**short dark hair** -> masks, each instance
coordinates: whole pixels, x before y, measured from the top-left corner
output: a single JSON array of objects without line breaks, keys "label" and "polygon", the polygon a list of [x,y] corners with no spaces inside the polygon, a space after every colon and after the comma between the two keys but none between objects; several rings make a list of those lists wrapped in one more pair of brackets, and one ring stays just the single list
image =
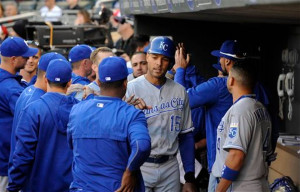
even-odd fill
[{"label": "short dark hair", "polygon": [[64,88],[62,89],[66,88],[66,87],[68,83],[68,82],[63,83],[53,82],[49,80],[48,79],[49,86],[51,87]]},{"label": "short dark hair", "polygon": [[244,86],[253,90],[254,87],[257,81],[255,73],[255,61],[252,59],[243,59],[245,60],[240,60],[235,63],[231,69],[232,76],[234,76],[239,83]]},{"label": "short dark hair", "polygon": [[141,51],[136,51],[138,52],[134,52],[131,56],[131,58],[135,55],[139,54],[143,54],[146,55],[146,53]]},{"label": "short dark hair", "polygon": [[144,46],[148,41],[149,43],[150,37],[149,35],[140,34],[135,36],[134,37],[134,41],[138,47],[141,47]]},{"label": "short dark hair", "polygon": [[116,89],[122,87],[123,84],[126,79],[127,81],[127,78],[124,79],[112,82],[101,82],[99,79],[100,85],[100,89]]}]

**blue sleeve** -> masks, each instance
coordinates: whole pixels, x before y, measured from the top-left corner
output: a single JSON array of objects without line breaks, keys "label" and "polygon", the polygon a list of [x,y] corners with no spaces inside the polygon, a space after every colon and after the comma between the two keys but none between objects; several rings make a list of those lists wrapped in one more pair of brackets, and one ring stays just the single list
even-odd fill
[{"label": "blue sleeve", "polygon": [[179,134],[179,148],[185,173],[191,172],[195,172],[195,163],[194,144],[194,139],[193,132],[189,132],[185,134]]},{"label": "blue sleeve", "polygon": [[176,73],[174,77],[174,81],[180,84],[186,88],[187,90],[189,87],[188,88],[185,81],[185,77],[186,71],[184,68],[179,67],[178,69],[177,67]]},{"label": "blue sleeve", "polygon": [[38,135],[38,120],[40,118],[35,115],[33,116],[34,112],[30,112],[29,110],[24,110],[20,116],[20,120],[16,128],[16,136],[17,140],[14,153],[13,154],[12,166],[8,170],[9,181],[8,190],[11,191],[18,191],[21,189],[30,173],[31,168],[34,161],[36,147],[37,143]]},{"label": "blue sleeve", "polygon": [[14,114],[15,108],[16,103],[23,90],[23,88],[14,88],[16,89],[12,88],[14,89],[10,89],[11,94],[9,94],[9,99],[8,97],[9,105],[10,109],[12,114]]},{"label": "blue sleeve", "polygon": [[131,153],[129,158],[127,167],[130,171],[134,171],[139,169],[142,164],[146,161],[150,154],[151,150],[151,141],[147,128],[147,124],[146,119],[143,113],[140,111],[134,120],[130,124],[128,131],[130,147],[131,147]]},{"label": "blue sleeve", "polygon": [[219,90],[218,81],[215,80],[217,79],[211,79],[206,82],[202,83],[199,85],[195,87],[191,88],[187,90],[189,98],[190,107],[193,109],[199,107],[206,106],[204,105],[212,104],[218,101],[218,94]]}]

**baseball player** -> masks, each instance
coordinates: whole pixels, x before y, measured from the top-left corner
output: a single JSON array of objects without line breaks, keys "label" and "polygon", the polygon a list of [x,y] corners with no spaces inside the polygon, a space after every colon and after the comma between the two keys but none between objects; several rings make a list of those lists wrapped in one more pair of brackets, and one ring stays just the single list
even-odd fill
[{"label": "baseball player", "polygon": [[90,56],[90,60],[91,60],[93,64],[92,65],[92,69],[95,73],[96,74],[96,78],[95,81],[94,81],[89,84],[88,83],[88,87],[92,89],[95,93],[99,94],[100,93],[100,89],[97,83],[97,82],[99,78],[98,71],[98,67],[101,62],[104,58],[109,57],[114,55],[111,49],[107,47],[99,47],[92,52]]},{"label": "baseball player", "polygon": [[30,56],[24,68],[25,69],[21,69],[19,74],[22,76],[22,81],[26,82],[28,86],[34,84],[33,81],[35,82],[36,80],[36,76],[38,67],[38,63],[41,56],[41,49],[36,46],[32,41],[26,41],[30,47],[38,48],[38,50],[37,54],[31,57]]},{"label": "baseball player", "polygon": [[185,191],[194,191],[193,181],[195,180],[194,175],[194,149],[193,128],[187,94],[184,87],[165,77],[167,70],[171,68],[174,61],[175,46],[169,38],[160,36],[153,39],[147,54],[148,70],[146,74],[128,83],[128,87],[126,97],[133,95],[144,100],[146,104],[152,107],[152,109],[144,109],[144,113],[147,119],[148,128],[151,139],[151,152],[150,156],[146,161],[141,168],[146,187],[146,191],[170,191],[175,192],[180,190],[179,173],[178,161],[175,157],[179,148],[182,157],[185,174],[185,178],[186,182],[183,189]]},{"label": "baseball player", "polygon": [[87,85],[91,82],[86,77],[92,73],[92,69],[91,67],[92,63],[90,59],[90,56],[93,51],[92,47],[83,44],[81,45],[77,45],[71,49],[68,56],[69,60],[69,61],[72,65],[72,72],[73,70],[72,77],[72,84],[76,84],[78,83],[83,85]]},{"label": "baseball player", "polygon": [[213,166],[212,173],[217,179],[218,184],[216,191],[218,192],[233,191],[254,192],[252,191],[262,192],[269,191],[268,183],[266,176],[268,172],[267,157],[272,151],[270,143],[271,129],[271,121],[267,110],[262,103],[256,100],[253,91],[256,81],[254,80],[253,63],[249,62],[238,62],[230,69],[227,84],[228,89],[232,94],[234,103],[222,119],[217,130],[217,147],[216,160]]},{"label": "baseball player", "polygon": [[15,105],[18,98],[26,85],[20,81],[22,77],[16,74],[20,69],[24,68],[25,64],[30,56],[34,56],[39,50],[35,48],[31,48],[25,43],[24,39],[17,37],[9,37],[3,41],[0,48],[1,54],[0,77],[0,130],[1,128],[0,135],[0,191],[5,191],[7,184],[8,179],[7,177],[9,156],[10,150],[10,142],[13,119],[15,109]]},{"label": "baseball player", "polygon": [[146,58],[146,53],[142,52],[135,52],[131,57],[131,64],[133,71],[133,73],[129,74],[127,80],[130,81],[138,77],[147,73],[147,68],[148,70]]},{"label": "baseball player", "polygon": [[142,111],[138,110],[121,100],[126,92],[128,74],[125,60],[118,57],[109,57],[102,60],[99,66],[99,78],[98,83],[100,87],[101,96],[83,101],[73,107],[70,116],[70,121],[68,127],[68,142],[74,153],[73,168],[73,175],[74,179],[70,187],[71,191],[97,191],[106,192],[115,191],[119,192],[124,191],[134,191],[141,192],[145,191],[144,185],[140,170],[140,167],[150,155],[151,145],[150,137],[147,129],[146,118]]},{"label": "baseball player", "polygon": [[19,117],[21,110],[22,110],[29,104],[34,101],[38,99],[43,95],[44,95],[47,90],[47,85],[45,81],[45,78],[46,70],[50,61],[56,59],[61,59],[66,60],[64,56],[55,52],[54,52],[43,54],[38,64],[38,68],[37,79],[35,84],[28,87],[24,90],[18,99],[15,106],[15,110],[12,129],[11,140],[11,146],[9,162],[9,168],[12,164],[12,155],[14,151],[15,147],[16,137],[15,133],[16,127],[19,121]]},{"label": "baseball player", "polygon": [[69,114],[73,105],[78,102],[75,98],[64,95],[71,83],[71,77],[72,71],[70,62],[60,59],[50,61],[46,71],[47,91],[41,98],[31,103],[20,113],[19,122],[16,128],[16,146],[13,155],[12,167],[9,170],[9,180],[8,191],[62,191],[60,192],[69,191],[69,186],[72,180],[71,165],[72,167],[72,151],[68,148],[66,131],[69,118]]},{"label": "baseball player", "polygon": [[[206,107],[206,118],[205,122],[206,126],[207,152],[208,160],[209,172],[211,172],[213,163],[214,163],[216,154],[216,144],[217,128],[222,118],[225,114],[232,104],[232,95],[228,92],[226,84],[227,80],[227,76],[223,77],[214,77],[203,83],[187,90],[190,101],[190,105],[192,109],[197,107],[204,106]],[[241,51],[240,44],[236,41],[232,40],[228,40],[224,42],[219,50],[212,51],[212,55],[219,57],[219,61],[221,65],[224,75],[227,75],[234,63],[244,58],[240,56]],[[268,103],[266,95],[264,90],[262,89],[255,88],[256,98],[264,104]],[[184,56],[183,51],[178,52],[178,58],[176,64],[180,65],[180,67],[185,68],[187,67],[187,61]],[[210,173],[209,187],[208,191],[214,191],[214,186],[216,178]],[[179,83],[184,81],[180,80]],[[256,87],[259,85],[256,83]]]}]

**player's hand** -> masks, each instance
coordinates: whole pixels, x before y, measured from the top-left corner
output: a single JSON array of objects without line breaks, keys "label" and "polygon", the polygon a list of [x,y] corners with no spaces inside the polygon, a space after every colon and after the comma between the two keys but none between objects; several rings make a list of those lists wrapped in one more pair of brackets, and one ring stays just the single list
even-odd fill
[{"label": "player's hand", "polygon": [[88,86],[84,86],[83,89],[84,90],[83,95],[83,99],[85,99],[88,95],[92,94],[97,95],[95,91]]},{"label": "player's hand", "polygon": [[185,183],[183,187],[182,192],[197,192],[197,190],[194,184],[192,183]]},{"label": "player's hand", "polygon": [[189,63],[190,59],[190,55],[185,53],[185,49],[183,45],[183,43],[179,43],[177,47],[176,46],[175,59],[175,65],[173,67],[174,70],[176,71],[179,67],[185,69],[186,69]]},{"label": "player's hand", "polygon": [[83,85],[79,84],[71,84],[69,88],[67,89],[67,93],[65,94],[69,95],[74,92],[79,92],[83,91],[84,87]]},{"label": "player's hand", "polygon": [[139,103],[135,105],[136,108],[141,110],[148,109],[152,109],[152,107],[151,106],[147,106],[145,102],[142,98],[138,98],[138,102],[136,103]]},{"label": "player's hand", "polygon": [[134,190],[137,184],[137,179],[138,181],[136,174],[128,169],[126,169],[123,175],[120,188],[115,191],[116,192],[134,192]]},{"label": "player's hand", "polygon": [[135,95],[131,95],[127,100],[125,96],[124,95],[123,100],[129,104],[130,105],[134,105],[134,106],[138,104],[139,103],[138,98],[135,98]]}]

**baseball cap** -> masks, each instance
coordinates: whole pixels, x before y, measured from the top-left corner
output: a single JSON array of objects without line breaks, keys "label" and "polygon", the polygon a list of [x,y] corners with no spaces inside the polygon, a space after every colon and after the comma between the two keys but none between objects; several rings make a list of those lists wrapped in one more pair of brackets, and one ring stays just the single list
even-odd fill
[{"label": "baseball cap", "polygon": [[26,57],[30,57],[36,55],[38,51],[38,49],[36,48],[29,47],[25,40],[19,37],[9,37],[3,41],[0,48],[1,55],[6,57],[19,56]]},{"label": "baseball cap", "polygon": [[79,61],[83,60],[84,59],[88,59],[90,58],[90,54],[93,52],[93,48],[87,45],[83,44],[81,45],[77,45],[73,47],[70,51],[68,56],[69,60],[69,62],[73,63]]},{"label": "baseball cap", "polygon": [[241,48],[237,40],[226,40],[222,45],[220,49],[221,50],[215,50],[211,52],[212,55],[218,57],[224,57],[231,60],[245,59],[239,56],[240,53],[241,55]]},{"label": "baseball cap", "polygon": [[65,57],[62,55],[56,52],[52,52],[44,54],[43,54],[40,59],[38,63],[38,69],[40,69],[44,71],[46,71],[49,64],[51,60],[57,59],[61,59],[67,61]]},{"label": "baseball cap", "polygon": [[53,59],[55,60],[51,60],[47,68],[46,73],[46,77],[48,80],[52,82],[63,83],[69,82],[71,80],[72,72],[71,64],[67,61],[62,59]]},{"label": "baseball cap", "polygon": [[222,67],[221,67],[220,63],[216,64],[213,64],[212,66],[219,71],[223,71]]},{"label": "baseball cap", "polygon": [[98,71],[99,75],[99,78],[101,82],[112,82],[124,79],[126,79],[128,75],[128,70],[126,65],[126,61],[122,58],[114,56],[113,56],[103,59],[99,65]]}]

